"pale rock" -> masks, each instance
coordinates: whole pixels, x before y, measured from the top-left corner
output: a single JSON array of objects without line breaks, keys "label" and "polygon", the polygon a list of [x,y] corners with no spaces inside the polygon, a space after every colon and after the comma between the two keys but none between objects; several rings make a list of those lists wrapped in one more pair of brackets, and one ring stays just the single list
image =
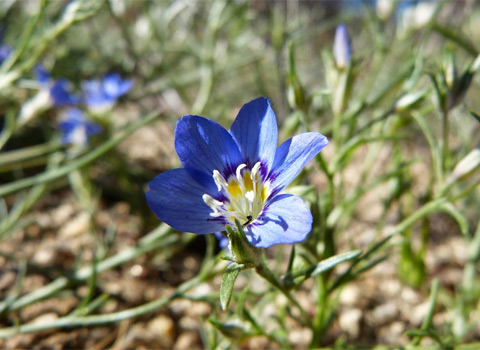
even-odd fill
[{"label": "pale rock", "polygon": [[85,212],[82,212],[77,215],[71,220],[62,227],[59,231],[59,236],[61,237],[68,238],[77,236],[89,231],[90,218],[89,214]]},{"label": "pale rock", "polygon": [[401,299],[411,304],[418,304],[421,300],[420,296],[419,295],[416,291],[409,287],[404,287],[401,292]]},{"label": "pale rock", "polygon": [[379,325],[384,325],[393,321],[398,317],[398,310],[395,304],[391,303],[386,303],[388,304],[383,304],[378,306],[372,311],[371,318],[371,322],[376,325],[381,326]]},{"label": "pale rock", "polygon": [[181,350],[185,349],[186,350],[190,350],[199,349],[199,337],[197,333],[195,332],[189,331],[181,334],[177,339],[173,346],[174,349]]},{"label": "pale rock", "polygon": [[152,333],[154,337],[158,339],[161,345],[166,348],[171,348],[175,340],[175,325],[171,318],[165,315],[160,315],[150,321],[147,325],[147,329]]},{"label": "pale rock", "polygon": [[63,204],[61,205],[53,211],[51,215],[52,217],[52,224],[54,227],[58,227],[62,225],[74,214],[75,210],[74,206],[72,204],[68,203],[69,204]]},{"label": "pale rock", "polygon": [[46,324],[54,322],[58,319],[58,315],[56,313],[52,312],[48,313],[46,313],[39,316],[30,322],[30,324],[36,324],[34,325],[42,324]]},{"label": "pale rock", "polygon": [[288,332],[288,338],[291,344],[296,348],[306,349],[308,346],[312,338],[313,334],[311,329],[307,328],[296,328]]},{"label": "pale rock", "polygon": [[341,313],[339,317],[339,324],[340,328],[354,338],[358,337],[360,333],[360,326],[362,315],[362,311],[357,308],[351,308],[353,309],[348,309]]},{"label": "pale rock", "polygon": [[53,265],[55,261],[56,255],[56,250],[51,247],[51,249],[43,249],[36,251],[32,259],[34,263],[35,263],[42,266]]},{"label": "pale rock", "polygon": [[430,300],[428,300],[414,307],[409,314],[409,321],[413,324],[419,325],[423,322],[427,315],[430,305]]},{"label": "pale rock", "polygon": [[358,286],[350,284],[345,287],[342,292],[340,296],[340,303],[345,305],[352,306],[356,304],[360,297],[360,290]]}]

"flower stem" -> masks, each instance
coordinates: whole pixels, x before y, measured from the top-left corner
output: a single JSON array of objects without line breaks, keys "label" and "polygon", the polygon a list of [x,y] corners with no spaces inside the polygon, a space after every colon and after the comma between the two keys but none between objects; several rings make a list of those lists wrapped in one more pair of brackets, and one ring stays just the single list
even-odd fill
[{"label": "flower stem", "polygon": [[298,302],[281,283],[267,265],[264,259],[262,258],[261,262],[255,267],[255,271],[262,277],[266,280],[274,287],[282,293],[299,311],[304,324],[311,328],[312,328],[312,322],[311,317]]},{"label": "flower stem", "polygon": [[[448,110],[444,109],[442,113],[442,133],[443,133],[442,137],[443,141],[442,146],[442,167],[443,173],[444,175],[447,171],[449,160],[449,141],[448,137],[449,131],[449,119]],[[443,178],[442,181],[444,180]]]}]

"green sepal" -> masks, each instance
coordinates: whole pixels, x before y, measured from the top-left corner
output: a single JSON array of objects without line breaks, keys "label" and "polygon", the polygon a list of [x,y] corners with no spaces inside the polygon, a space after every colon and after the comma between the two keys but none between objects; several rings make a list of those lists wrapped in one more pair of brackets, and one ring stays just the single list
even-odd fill
[{"label": "green sepal", "polygon": [[226,230],[229,241],[229,249],[232,255],[232,259],[235,263],[244,265],[246,269],[247,268],[252,268],[257,267],[260,261],[262,250],[253,246],[249,243],[245,233],[242,226],[238,220],[235,220],[236,228],[235,230],[227,224]]}]

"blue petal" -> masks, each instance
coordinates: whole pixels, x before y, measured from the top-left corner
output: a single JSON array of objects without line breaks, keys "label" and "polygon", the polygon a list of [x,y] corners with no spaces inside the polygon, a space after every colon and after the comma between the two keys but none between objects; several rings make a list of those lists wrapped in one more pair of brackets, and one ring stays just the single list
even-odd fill
[{"label": "blue petal", "polygon": [[58,107],[68,105],[72,105],[80,102],[80,98],[75,95],[70,93],[69,88],[69,82],[64,79],[59,79],[50,87],[50,95],[54,102],[54,106]]},{"label": "blue petal", "polygon": [[290,183],[298,174],[302,170],[306,163],[321,151],[329,142],[325,136],[316,132],[309,132],[295,136],[281,144],[276,153],[272,171],[268,174],[275,192],[278,192]]},{"label": "blue petal", "polygon": [[41,64],[37,64],[34,68],[34,73],[37,81],[38,81],[43,85],[45,86],[50,80],[50,75]]},{"label": "blue petal", "polygon": [[133,82],[130,80],[123,80],[118,73],[109,73],[103,77],[102,82],[103,87],[105,94],[111,98],[111,99],[115,100],[129,91],[133,85]]},{"label": "blue petal", "polygon": [[84,96],[84,103],[88,106],[96,106],[104,104],[105,102],[109,102],[105,96],[103,90],[102,85],[99,81],[95,80],[87,80],[82,85]]},{"label": "blue petal", "polygon": [[246,231],[247,237],[251,244],[259,248],[267,248],[276,244],[290,244],[303,241],[311,230],[312,222],[312,216],[310,211],[305,202],[299,197],[287,194],[276,196],[265,210],[265,214],[254,222]]},{"label": "blue petal", "polygon": [[244,105],[239,112],[237,117],[231,127],[230,132],[237,143],[244,158],[244,162],[248,163],[252,167],[256,162],[261,161],[266,165],[268,170],[270,170],[273,162],[278,140],[278,133],[276,119],[274,112],[271,108],[269,100],[266,98],[260,97]]},{"label": "blue petal", "polygon": [[0,64],[1,64],[12,54],[13,50],[13,49],[11,46],[7,45],[0,45]]},{"label": "blue petal", "polygon": [[184,168],[198,170],[208,174],[211,176],[214,170],[218,170],[226,177],[235,171],[236,167],[242,163],[242,158],[237,145],[230,134],[222,126],[215,122],[199,116],[186,115],[178,122],[175,131],[175,148],[182,164]]},{"label": "blue petal", "polygon": [[214,234],[217,239],[219,243],[219,247],[222,249],[228,249],[229,241],[229,240],[223,233],[219,232],[215,232]]},{"label": "blue petal", "polygon": [[174,169],[162,173],[153,179],[149,184],[150,189],[146,194],[147,203],[158,218],[175,229],[184,232],[190,232],[200,234],[212,233],[224,230],[225,226],[222,222],[217,221],[209,215],[213,210],[205,204],[202,198],[203,194],[217,194],[217,189],[212,179],[207,183],[200,184],[192,172],[185,169]]}]

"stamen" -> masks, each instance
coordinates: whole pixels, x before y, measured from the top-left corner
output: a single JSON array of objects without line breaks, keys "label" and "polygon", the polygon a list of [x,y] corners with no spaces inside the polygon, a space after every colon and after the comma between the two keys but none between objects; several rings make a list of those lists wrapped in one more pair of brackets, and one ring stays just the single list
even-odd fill
[{"label": "stamen", "polygon": [[261,162],[257,162],[252,169],[252,179],[253,181],[253,177],[257,177],[257,175],[261,166]]},{"label": "stamen", "polygon": [[215,182],[217,186],[218,191],[221,191],[223,187],[224,188],[226,189],[228,186],[228,184],[224,177],[222,176],[218,170],[214,170],[213,173],[213,177]]},{"label": "stamen", "polygon": [[268,190],[267,184],[263,182],[260,172],[261,162],[257,162],[250,171],[245,164],[240,164],[236,169],[235,174],[226,179],[218,170],[213,170],[213,178],[217,187],[218,191],[222,193],[226,200],[222,202],[215,199],[211,196],[205,193],[202,197],[204,201],[212,210],[209,216],[216,217],[222,217],[227,221],[234,224],[235,220],[239,220],[245,227],[255,221],[262,211]]},{"label": "stamen", "polygon": [[243,176],[241,174],[241,170],[246,167],[246,164],[242,164],[238,166],[236,170],[236,176],[239,183],[243,184]]},{"label": "stamen", "polygon": [[219,207],[221,207],[224,203],[217,200],[216,200],[209,195],[208,194],[204,194],[202,197],[202,198],[206,204],[214,210],[214,212],[217,212]]}]

